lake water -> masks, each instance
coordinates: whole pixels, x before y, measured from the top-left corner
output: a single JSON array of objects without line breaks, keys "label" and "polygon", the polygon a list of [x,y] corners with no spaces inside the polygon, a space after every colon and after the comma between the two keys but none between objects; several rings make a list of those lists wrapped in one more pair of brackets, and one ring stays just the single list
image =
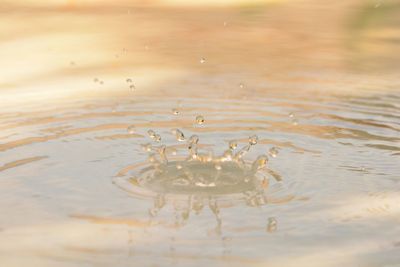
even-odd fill
[{"label": "lake water", "polygon": [[[169,4],[90,3],[5,2],[0,11],[0,261],[2,266],[306,266],[400,266],[400,3],[396,1],[337,1],[329,4],[311,0],[299,1],[278,1],[227,6],[200,6]],[[251,146],[240,164],[219,156],[231,148],[233,156],[250,142]],[[193,134],[200,138],[196,147],[203,160],[193,157],[188,162],[188,140]],[[174,128],[182,131],[186,140],[178,140]],[[267,167],[261,166],[260,155],[268,156]],[[258,171],[250,171],[253,161],[260,163]],[[163,149],[166,145],[165,158],[157,156]]]}]

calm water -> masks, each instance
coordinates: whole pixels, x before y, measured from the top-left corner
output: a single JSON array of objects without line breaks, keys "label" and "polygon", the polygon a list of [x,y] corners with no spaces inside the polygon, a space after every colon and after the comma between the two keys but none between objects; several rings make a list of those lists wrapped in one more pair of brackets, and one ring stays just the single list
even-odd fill
[{"label": "calm water", "polygon": [[[113,5],[47,5],[5,4],[1,9],[0,84],[0,264],[6,266],[358,266],[400,266],[400,82],[398,75],[400,68],[400,3],[396,1],[340,1],[326,5],[311,1],[280,1],[270,4],[223,7],[130,6],[123,2]],[[150,162],[142,144],[167,145],[167,157],[184,157],[188,154],[186,142],[179,142],[170,131],[179,128],[187,138],[196,134],[199,138],[199,151],[223,154],[232,140],[237,140],[238,150],[247,144],[249,136],[258,135],[258,141],[244,157],[246,164],[265,154],[269,157],[261,192],[240,183],[233,186],[218,186],[202,183],[192,188],[186,185],[172,186],[167,179],[188,175],[173,171],[155,177],[153,183],[142,183],[140,178],[146,179]],[[222,172],[203,163],[189,168],[192,174],[207,178]],[[239,169],[231,169],[220,181],[242,177]],[[157,143],[148,136],[149,129],[160,135],[161,141]]]}]

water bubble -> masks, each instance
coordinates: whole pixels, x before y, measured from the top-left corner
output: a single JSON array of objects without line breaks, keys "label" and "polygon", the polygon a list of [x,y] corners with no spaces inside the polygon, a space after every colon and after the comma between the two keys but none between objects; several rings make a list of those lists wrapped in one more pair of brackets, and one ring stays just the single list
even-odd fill
[{"label": "water bubble", "polygon": [[205,121],[203,116],[202,115],[198,115],[196,118],[196,123],[200,125],[202,125],[204,122]]},{"label": "water bubble", "polygon": [[126,80],[127,83],[132,83],[132,79],[129,78],[127,79]]},{"label": "water bubble", "polygon": [[250,145],[254,145],[257,144],[258,140],[258,136],[257,135],[253,135],[251,136],[250,136],[248,140]]},{"label": "water bubble", "polygon": [[136,89],[135,84],[134,86],[133,84],[128,87],[132,90]]},{"label": "water bubble", "polygon": [[269,155],[274,158],[278,156],[277,155],[279,152],[277,148],[276,147],[272,147],[269,151]]},{"label": "water bubble", "polygon": [[273,217],[272,217],[268,218],[268,220],[267,231],[271,233],[271,232],[275,232],[277,229],[277,220]]},{"label": "water bubble", "polygon": [[179,114],[179,110],[174,108],[173,110],[172,108],[172,112],[174,115],[178,115]]},{"label": "water bubble", "polygon": [[127,129],[128,133],[130,134],[134,134],[135,132],[135,126],[134,125],[130,125]]},{"label": "water bubble", "polygon": [[231,150],[235,150],[236,149],[238,144],[236,140],[231,140],[229,143],[229,147]]},{"label": "water bubble", "polygon": [[240,83],[239,86],[240,88],[244,88],[244,84],[242,83]]},{"label": "water bubble", "polygon": [[205,58],[201,58],[200,61],[201,64],[205,63],[206,59],[205,61]]}]

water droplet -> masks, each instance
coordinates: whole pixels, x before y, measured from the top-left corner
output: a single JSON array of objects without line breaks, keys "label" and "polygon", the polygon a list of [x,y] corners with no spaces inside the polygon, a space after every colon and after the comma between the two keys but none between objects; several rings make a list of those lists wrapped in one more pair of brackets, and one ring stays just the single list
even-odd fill
[{"label": "water droplet", "polygon": [[159,134],[155,134],[155,135],[152,139],[156,142],[160,142],[161,140],[161,136]]},{"label": "water droplet", "polygon": [[276,155],[280,152],[279,151],[276,147],[272,147],[269,151],[269,155],[274,158],[278,156]]},{"label": "water droplet", "polygon": [[135,86],[135,84],[134,86],[133,84],[128,87],[132,90],[136,89]]},{"label": "water droplet", "polygon": [[226,25],[227,27],[227,22],[225,20],[223,23],[224,28]]},{"label": "water droplet", "polygon": [[147,132],[150,138],[154,138],[156,134],[153,130],[148,130]]},{"label": "water droplet", "polygon": [[128,133],[130,134],[134,134],[135,132],[135,126],[134,125],[130,125],[127,129]]},{"label": "water droplet", "polygon": [[151,152],[152,150],[152,145],[149,143],[145,144],[144,145],[143,143],[142,148],[144,151]]},{"label": "water droplet", "polygon": [[205,63],[206,59],[205,61],[205,58],[201,58],[200,61],[201,64]]},{"label": "water droplet", "polygon": [[132,83],[132,79],[129,78],[127,79],[126,80],[127,83]]},{"label": "water droplet", "polygon": [[299,122],[298,121],[296,118],[292,120],[292,125],[297,126]]},{"label": "water droplet", "polygon": [[290,112],[289,115],[290,118],[294,118],[295,116],[296,115],[292,112]]},{"label": "water droplet", "polygon": [[173,110],[172,108],[172,112],[174,115],[178,115],[179,114],[179,110],[174,108]]},{"label": "water droplet", "polygon": [[98,78],[94,78],[94,82],[96,83],[100,81],[99,80]]},{"label": "water droplet", "polygon": [[244,84],[242,83],[240,83],[239,86],[240,88],[244,88]]},{"label": "water droplet", "polygon": [[222,161],[231,161],[233,157],[233,153],[232,150],[228,149],[230,150],[226,150],[223,154],[222,159]]},{"label": "water droplet", "polygon": [[104,83],[104,81],[99,81],[99,82],[102,86]]},{"label": "water droplet", "polygon": [[272,217],[268,218],[268,220],[267,231],[271,233],[271,232],[275,232],[277,229],[277,220],[273,217]]},{"label": "water droplet", "polygon": [[253,163],[253,170],[258,170],[264,168],[266,166],[268,161],[268,157],[264,155],[260,155],[262,156],[258,156],[256,160]]},{"label": "water droplet", "polygon": [[229,143],[229,147],[231,150],[235,150],[236,149],[238,144],[236,140],[231,140]]},{"label": "water droplet", "polygon": [[221,165],[217,164],[215,164],[215,169],[217,170],[221,170],[222,169]]},{"label": "water droplet", "polygon": [[248,140],[250,145],[254,145],[257,144],[258,140],[258,136],[257,135],[253,135],[251,136],[250,136]]},{"label": "water droplet", "polygon": [[181,164],[177,164],[176,167],[178,170],[182,169],[183,168]]},{"label": "water droplet", "polygon": [[175,135],[176,139],[181,142],[184,141],[185,141],[185,137],[183,133],[183,132],[178,129],[173,129],[171,132]]},{"label": "water droplet", "polygon": [[204,122],[205,121],[203,116],[202,115],[198,115],[196,118],[196,123],[200,125],[202,125]]},{"label": "water droplet", "polygon": [[70,64],[71,66],[75,66],[75,62],[73,61],[71,61]]},{"label": "water droplet", "polygon": [[188,144],[192,145],[193,144],[197,144],[199,140],[199,137],[196,135],[192,135],[188,140]]}]

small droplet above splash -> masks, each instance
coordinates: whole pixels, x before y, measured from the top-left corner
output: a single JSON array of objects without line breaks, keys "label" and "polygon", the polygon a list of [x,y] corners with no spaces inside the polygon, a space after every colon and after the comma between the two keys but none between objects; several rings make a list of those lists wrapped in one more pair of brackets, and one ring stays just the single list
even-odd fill
[{"label": "small droplet above splash", "polygon": [[96,83],[100,81],[99,80],[98,78],[94,78],[94,80],[92,80]]},{"label": "small droplet above splash", "polygon": [[289,115],[290,118],[294,118],[295,116],[296,115],[292,112],[290,112]]},{"label": "small droplet above splash", "polygon": [[129,134],[134,134],[135,132],[135,126],[133,125],[129,125],[131,126],[128,126],[127,130]]},{"label": "small droplet above splash", "polygon": [[155,131],[154,131],[150,129],[150,130],[147,131],[148,134],[150,138],[152,138],[156,135]]},{"label": "small droplet above splash", "polygon": [[128,87],[132,90],[136,89],[135,84],[134,86],[133,84]]},{"label": "small droplet above splash", "polygon": [[277,157],[277,156],[279,152],[279,150],[275,147],[273,147],[269,149],[269,155],[274,158]]},{"label": "small droplet above splash", "polygon": [[179,115],[179,113],[180,113],[178,109],[175,108],[173,109],[172,110],[173,115]]},{"label": "small droplet above splash", "polygon": [[174,136],[175,134],[175,136],[177,140],[178,141],[183,142],[181,141],[185,141],[185,137],[183,133],[183,132],[178,129],[172,129],[171,131]]},{"label": "small droplet above splash", "polygon": [[239,86],[240,88],[244,88],[244,84],[242,83],[240,83]]},{"label": "small droplet above splash", "polygon": [[126,80],[127,83],[132,83],[132,79],[128,78]]},{"label": "small droplet above splash", "polygon": [[232,140],[230,141],[229,142],[229,149],[234,150],[237,148],[238,144],[236,140]]},{"label": "small droplet above splash", "polygon": [[204,122],[205,121],[203,116],[202,115],[198,115],[197,117],[196,115],[196,122],[198,125],[202,125]]},{"label": "small droplet above splash", "polygon": [[200,61],[201,64],[205,63],[206,59],[205,58],[201,58]]},{"label": "small droplet above splash", "polygon": [[291,121],[292,125],[297,126],[299,123],[298,119],[295,118]]},{"label": "small droplet above splash", "polygon": [[221,165],[217,164],[215,164],[215,169],[217,170],[221,170],[222,169]]},{"label": "small droplet above splash", "polygon": [[270,232],[271,233],[276,231],[277,229],[277,220],[273,217],[271,217],[269,218],[268,219],[267,232]]},{"label": "small droplet above splash", "polygon": [[257,135],[254,135],[250,136],[248,140],[250,145],[256,145],[258,141],[258,137]]}]

